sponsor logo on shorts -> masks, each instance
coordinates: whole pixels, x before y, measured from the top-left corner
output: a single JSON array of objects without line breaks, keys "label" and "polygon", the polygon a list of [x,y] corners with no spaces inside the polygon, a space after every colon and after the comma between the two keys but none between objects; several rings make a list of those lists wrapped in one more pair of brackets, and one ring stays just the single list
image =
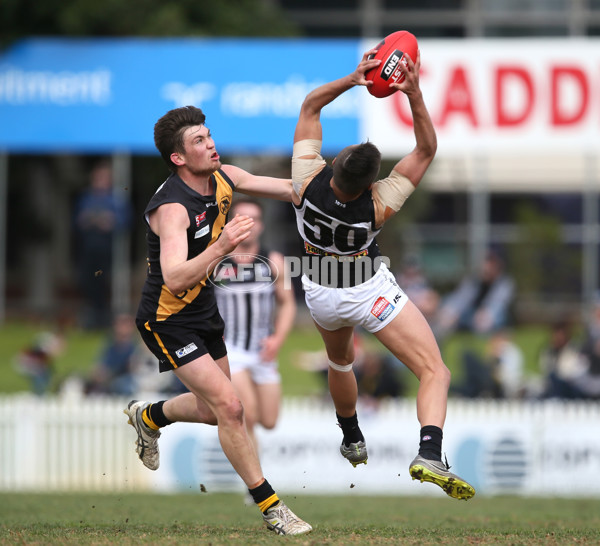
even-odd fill
[{"label": "sponsor logo on shorts", "polygon": [[395,308],[384,296],[380,296],[375,302],[370,312],[374,316],[381,321],[384,321],[392,312]]},{"label": "sponsor logo on shorts", "polygon": [[396,294],[396,295],[393,300],[394,304],[397,304],[398,302],[401,298],[401,293],[400,293]]},{"label": "sponsor logo on shorts", "polygon": [[202,229],[197,230],[194,236],[195,239],[202,237],[208,234],[210,229],[210,226],[207,225],[201,228]]},{"label": "sponsor logo on shorts", "polygon": [[181,358],[187,355],[196,350],[197,350],[197,346],[192,342],[186,346],[175,351],[176,354],[178,358]]}]

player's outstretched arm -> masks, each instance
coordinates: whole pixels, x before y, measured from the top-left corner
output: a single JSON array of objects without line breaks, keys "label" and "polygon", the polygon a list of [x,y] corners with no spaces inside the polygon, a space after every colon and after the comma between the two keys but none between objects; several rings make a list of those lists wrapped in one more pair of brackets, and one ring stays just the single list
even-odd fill
[{"label": "player's outstretched arm", "polygon": [[394,170],[409,179],[415,187],[418,185],[434,157],[437,150],[437,138],[433,124],[423,98],[419,83],[420,51],[415,62],[407,55],[407,67],[400,63],[399,67],[405,77],[401,83],[394,83],[390,86],[403,92],[408,98],[413,120],[413,125],[416,142],[415,148],[394,166]]},{"label": "player's outstretched arm", "polygon": [[405,93],[409,101],[412,115],[416,146],[412,151],[396,164],[387,178],[377,181],[373,188],[373,193],[376,215],[376,225],[379,227],[392,216],[400,210],[406,200],[418,185],[434,157],[437,149],[437,140],[434,127],[423,99],[419,83],[420,53],[418,53],[416,63],[407,55],[407,66],[399,65],[405,77],[401,83],[395,83],[390,86]]},{"label": "player's outstretched arm", "polygon": [[382,60],[376,59],[368,59],[369,55],[373,54],[377,51],[373,49],[366,52],[363,56],[361,61],[355,71],[344,77],[325,84],[315,89],[308,94],[302,104],[294,136],[294,143],[302,140],[309,139],[322,140],[322,129],[320,121],[320,114],[323,107],[330,103],[346,91],[357,85],[362,85],[367,86],[372,85],[372,81],[366,80],[365,73],[380,64]]},{"label": "player's outstretched arm", "polygon": [[260,197],[271,198],[283,201],[290,202],[292,197],[292,183],[291,179],[285,179],[254,175],[238,167],[231,165],[223,165],[222,169],[230,178],[234,182],[236,191],[256,197]]}]

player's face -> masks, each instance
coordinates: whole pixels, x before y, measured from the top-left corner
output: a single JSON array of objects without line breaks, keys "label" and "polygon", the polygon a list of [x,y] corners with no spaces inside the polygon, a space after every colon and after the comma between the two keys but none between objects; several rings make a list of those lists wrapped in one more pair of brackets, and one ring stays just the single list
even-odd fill
[{"label": "player's face", "polygon": [[187,169],[192,173],[196,175],[209,175],[221,167],[220,157],[216,150],[214,141],[208,128],[203,125],[188,127],[185,131],[183,137],[185,153],[181,154],[177,154]]},{"label": "player's face", "polygon": [[237,203],[234,207],[230,214],[236,214],[248,216],[254,220],[254,224],[251,229],[249,238],[253,241],[258,239],[263,230],[262,215],[260,207],[252,203]]}]

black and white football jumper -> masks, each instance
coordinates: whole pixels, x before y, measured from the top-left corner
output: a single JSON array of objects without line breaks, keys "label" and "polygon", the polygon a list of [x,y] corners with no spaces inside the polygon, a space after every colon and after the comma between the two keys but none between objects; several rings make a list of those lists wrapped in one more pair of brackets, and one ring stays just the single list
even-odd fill
[{"label": "black and white football jumper", "polygon": [[[311,267],[303,269],[304,274],[312,281],[318,284],[340,288],[360,284],[373,276],[376,271],[380,252],[375,238],[382,228],[375,228],[375,210],[371,190],[364,191],[357,199],[340,203],[330,185],[333,174],[332,166],[326,165],[307,186],[298,205],[294,204],[298,231],[303,240],[303,254],[310,262]],[[330,263],[335,260],[333,267],[337,268],[337,274],[320,264],[325,258]],[[329,272],[323,275],[324,270]]]},{"label": "black and white football jumper", "polygon": [[225,342],[230,349],[238,349],[250,352],[259,352],[261,348],[261,340],[267,337],[273,333],[273,318],[275,298],[274,274],[268,256],[269,252],[261,248],[258,255],[248,263],[239,265],[230,257],[223,260],[215,270],[214,277],[216,287],[215,292],[220,313],[225,322]]}]

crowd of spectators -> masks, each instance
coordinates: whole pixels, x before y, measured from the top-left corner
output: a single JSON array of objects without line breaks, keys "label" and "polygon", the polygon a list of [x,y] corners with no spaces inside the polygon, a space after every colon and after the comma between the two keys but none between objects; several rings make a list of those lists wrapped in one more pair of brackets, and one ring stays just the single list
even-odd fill
[{"label": "crowd of spectators", "polygon": [[[523,399],[600,399],[600,292],[579,317],[564,316],[548,324],[546,340],[539,346],[535,362],[526,362],[523,350],[514,339],[513,308],[516,290],[515,284],[499,254],[489,250],[476,272],[465,275],[447,295],[441,295],[432,286],[415,256],[406,257],[397,276],[400,285],[429,321],[444,353],[445,342],[455,333],[466,333],[461,344],[450,391],[451,396],[464,398]],[[185,388],[176,381],[157,381],[152,356],[141,345],[132,315],[124,313],[113,317],[100,353],[94,357],[87,375],[81,378],[81,391],[87,395],[113,395],[132,396],[141,391],[158,390],[177,393]],[[368,333],[358,332],[355,337],[356,359],[354,369],[362,402],[376,408],[382,400],[401,397],[407,395],[407,372],[402,363],[384,352],[371,350]],[[42,331],[14,357],[15,370],[29,379],[32,392],[41,395],[51,392],[55,361],[64,349],[64,336],[58,332]],[[323,351],[301,353],[292,364],[320,374],[326,387],[327,360]]]}]

